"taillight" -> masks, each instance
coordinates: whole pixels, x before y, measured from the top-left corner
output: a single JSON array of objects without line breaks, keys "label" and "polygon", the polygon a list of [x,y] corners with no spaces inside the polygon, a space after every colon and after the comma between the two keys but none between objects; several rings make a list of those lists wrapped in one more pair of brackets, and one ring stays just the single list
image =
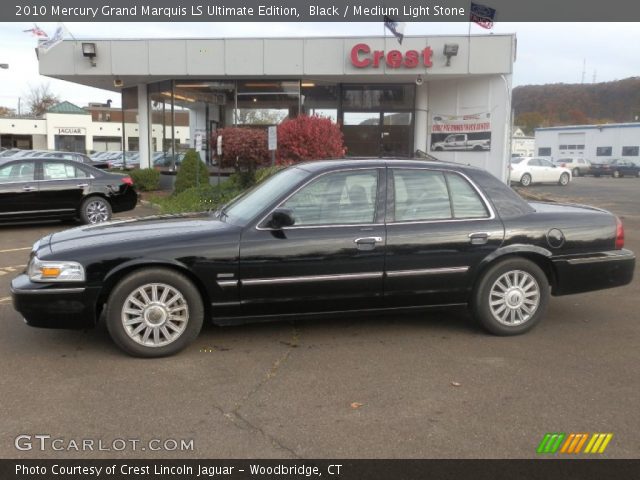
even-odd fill
[{"label": "taillight", "polygon": [[133,181],[131,177],[127,176],[121,179],[122,183],[133,186]]},{"label": "taillight", "polygon": [[624,228],[622,222],[619,218],[616,217],[616,232],[615,247],[616,249],[620,249],[624,248]]}]

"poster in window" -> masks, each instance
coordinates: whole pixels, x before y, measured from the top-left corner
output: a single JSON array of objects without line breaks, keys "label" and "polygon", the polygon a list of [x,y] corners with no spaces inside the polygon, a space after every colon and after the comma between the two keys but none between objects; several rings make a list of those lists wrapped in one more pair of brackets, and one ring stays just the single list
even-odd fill
[{"label": "poster in window", "polygon": [[467,151],[476,152],[489,151],[491,148],[491,126],[490,113],[479,113],[477,114],[458,115],[460,116],[436,114],[432,117],[431,132],[431,152],[448,151]]}]

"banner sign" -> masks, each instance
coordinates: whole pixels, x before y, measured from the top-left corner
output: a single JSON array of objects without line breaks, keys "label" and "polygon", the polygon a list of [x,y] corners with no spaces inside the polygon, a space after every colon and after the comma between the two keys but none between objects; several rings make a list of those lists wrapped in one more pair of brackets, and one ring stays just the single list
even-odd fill
[{"label": "banner sign", "polygon": [[460,115],[460,116],[436,114],[432,117],[431,130],[431,151],[471,151],[475,152],[488,151],[491,149],[491,124],[490,113],[483,113]]}]

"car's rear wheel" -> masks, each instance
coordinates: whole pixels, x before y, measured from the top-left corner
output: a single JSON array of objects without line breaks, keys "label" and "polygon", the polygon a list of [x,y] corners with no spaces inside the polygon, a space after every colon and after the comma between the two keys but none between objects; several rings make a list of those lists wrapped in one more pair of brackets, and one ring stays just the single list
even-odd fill
[{"label": "car's rear wheel", "polygon": [[562,186],[565,186],[569,184],[570,178],[568,173],[562,173],[560,176],[559,180],[559,184]]},{"label": "car's rear wheel", "polygon": [[534,262],[521,258],[511,258],[500,262],[489,268],[483,275],[474,291],[471,305],[473,315],[485,329],[494,334],[504,336],[515,335],[525,333],[536,325],[543,316],[548,303],[550,292],[549,282],[545,274]]},{"label": "car's rear wheel", "polygon": [[525,187],[530,185],[532,179],[530,174],[526,173],[524,174],[523,174],[520,180],[520,184]]},{"label": "car's rear wheel", "polygon": [[572,172],[573,177],[579,177],[580,175],[580,170],[578,168],[574,168]]},{"label": "car's rear wheel", "polygon": [[149,268],[134,272],[119,282],[109,296],[106,311],[106,324],[110,335],[116,344],[130,355],[142,357],[159,357],[175,354],[195,340],[203,326],[204,310],[202,299],[198,290],[188,278],[177,272],[162,268]]},{"label": "car's rear wheel", "polygon": [[80,208],[80,218],[83,224],[96,224],[110,220],[112,215],[112,210],[108,201],[102,197],[96,196],[91,196],[84,200]]}]

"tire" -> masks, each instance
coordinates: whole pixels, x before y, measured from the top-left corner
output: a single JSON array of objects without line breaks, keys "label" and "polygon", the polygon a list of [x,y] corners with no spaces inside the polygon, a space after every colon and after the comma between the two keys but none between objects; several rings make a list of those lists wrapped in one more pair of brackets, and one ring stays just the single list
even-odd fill
[{"label": "tire", "polygon": [[531,185],[531,181],[532,179],[530,174],[526,173],[522,175],[522,176],[519,183],[524,187]]},{"label": "tire", "polygon": [[578,168],[574,168],[572,172],[573,177],[577,177],[581,176],[580,171]]},{"label": "tire", "polygon": [[112,210],[108,201],[102,197],[96,196],[90,196],[82,202],[79,212],[80,219],[83,224],[95,224],[104,222],[110,220],[112,215]]},{"label": "tire", "polygon": [[483,149],[484,148],[480,145],[476,145],[473,147],[473,151],[482,151]]},{"label": "tire", "polygon": [[[471,305],[472,315],[490,333],[501,336],[508,336],[522,334],[533,328],[543,317],[548,304],[550,293],[549,283],[545,273],[534,263],[523,258],[513,257],[499,262],[489,268],[482,276],[473,293]],[[499,303],[501,292],[505,295],[503,304]],[[511,282],[511,288],[507,279]]]},{"label": "tire", "polygon": [[615,170],[612,174],[613,178],[620,178],[622,176],[618,170]]},{"label": "tire", "polygon": [[[147,268],[135,272],[122,279],[110,293],[105,312],[107,330],[115,343],[123,350],[132,356],[149,358],[172,355],[182,350],[196,339],[203,325],[204,313],[203,301],[198,290],[188,278],[177,272],[163,268]],[[170,312],[169,307],[177,310]],[[146,293],[146,300],[142,292]]]},{"label": "tire", "polygon": [[562,186],[566,186],[568,185],[570,181],[570,177],[568,173],[562,173],[560,176],[558,183]]},{"label": "tire", "polygon": [[444,150],[443,149],[442,147],[437,147],[433,150],[436,151],[440,152]]}]

